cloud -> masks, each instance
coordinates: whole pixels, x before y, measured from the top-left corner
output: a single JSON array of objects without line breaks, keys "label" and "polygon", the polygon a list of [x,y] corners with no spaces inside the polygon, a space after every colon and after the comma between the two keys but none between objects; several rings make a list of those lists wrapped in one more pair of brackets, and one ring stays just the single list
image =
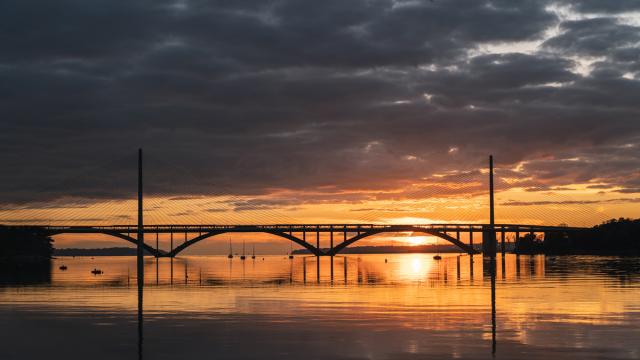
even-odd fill
[{"label": "cloud", "polygon": [[[152,196],[186,200],[209,196],[263,197],[283,191],[312,194],[273,203],[236,201],[228,204],[237,211],[298,206],[303,203],[343,200],[356,203],[374,199],[401,199],[410,194],[435,195],[473,194],[485,186],[477,169],[486,167],[487,154],[494,154],[501,173],[531,188],[567,187],[578,181],[631,193],[640,188],[637,154],[640,138],[637,95],[640,90],[638,67],[638,28],[619,19],[637,7],[634,2],[583,2],[571,8],[576,12],[609,14],[580,20],[562,20],[550,8],[567,2],[486,0],[424,1],[359,0],[355,1],[163,1],[5,1],[0,9],[3,32],[0,55],[0,154],[4,170],[0,176],[0,202],[25,203],[70,196],[94,199],[131,199],[136,193],[136,147],[145,148],[145,192]],[[512,44],[509,51],[481,52],[486,44]],[[576,71],[590,56],[598,58],[587,72]],[[534,51],[523,51],[522,43],[541,43]]]},{"label": "cloud", "polygon": [[505,202],[501,203],[500,206],[536,206],[559,205],[589,205],[596,204],[619,203],[640,203],[640,198],[616,198],[618,199],[595,200],[571,200],[549,201],[516,201],[512,200]]},{"label": "cloud", "polygon": [[640,27],[623,24],[617,19],[613,17],[598,17],[572,21],[565,21],[560,26],[561,34],[546,41],[544,45],[558,50],[565,53],[574,53],[579,55],[598,56],[607,56],[612,49],[629,48],[635,48],[640,40]]},{"label": "cloud", "polygon": [[572,7],[578,12],[591,13],[621,13],[640,10],[640,4],[634,0],[620,0],[616,1],[598,0],[585,0],[579,1],[565,0],[561,2]]}]

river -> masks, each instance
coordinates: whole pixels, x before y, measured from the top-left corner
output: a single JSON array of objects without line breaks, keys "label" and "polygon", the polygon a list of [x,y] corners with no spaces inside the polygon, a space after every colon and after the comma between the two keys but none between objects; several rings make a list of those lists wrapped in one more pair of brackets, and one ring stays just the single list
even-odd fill
[{"label": "river", "polygon": [[[144,258],[145,280],[142,313],[138,311],[138,293],[135,257],[64,257],[53,260],[50,273],[33,277],[4,274],[0,292],[0,332],[3,359],[401,359],[450,358],[481,359],[640,359],[640,258],[569,256],[497,256],[495,278],[495,315],[492,319],[491,266],[479,256],[444,254],[439,262],[430,254],[392,254],[386,255],[349,255],[332,258],[322,257],[319,266],[315,257],[258,256],[255,260],[228,259],[224,256],[190,256],[173,259]],[[100,268],[104,274],[92,275],[93,268]]]}]

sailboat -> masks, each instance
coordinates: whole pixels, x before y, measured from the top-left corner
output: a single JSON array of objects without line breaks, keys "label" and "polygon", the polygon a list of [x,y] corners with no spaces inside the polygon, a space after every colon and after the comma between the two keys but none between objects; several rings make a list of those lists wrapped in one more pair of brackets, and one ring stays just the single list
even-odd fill
[{"label": "sailboat", "polygon": [[433,259],[436,260],[441,260],[442,258],[439,254],[439,249],[438,244],[436,239],[436,250],[437,254],[433,256]]},{"label": "sailboat", "polygon": [[243,250],[242,254],[240,258],[241,260],[245,260],[246,259],[245,252],[245,240],[243,240]]},{"label": "sailboat", "polygon": [[233,254],[231,240],[229,237],[229,251],[228,258],[231,259],[233,258]]},{"label": "sailboat", "polygon": [[251,258],[255,260],[256,256],[255,255],[255,245],[253,245],[253,251],[252,256]]},{"label": "sailboat", "polygon": [[292,251],[292,242],[290,242],[290,248],[289,259],[293,259],[294,257]]}]

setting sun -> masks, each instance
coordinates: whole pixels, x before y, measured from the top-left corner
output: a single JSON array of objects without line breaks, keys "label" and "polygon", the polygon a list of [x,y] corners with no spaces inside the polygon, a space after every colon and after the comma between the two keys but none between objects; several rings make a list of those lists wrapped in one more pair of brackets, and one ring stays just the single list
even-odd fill
[{"label": "setting sun", "polygon": [[420,235],[414,235],[412,234],[405,240],[408,244],[412,246],[423,245],[429,243],[434,242],[430,240],[428,236]]}]

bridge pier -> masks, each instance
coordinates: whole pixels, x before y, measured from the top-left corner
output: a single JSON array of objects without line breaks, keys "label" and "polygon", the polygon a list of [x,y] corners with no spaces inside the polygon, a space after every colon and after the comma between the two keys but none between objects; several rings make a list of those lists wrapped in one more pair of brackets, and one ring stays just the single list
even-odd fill
[{"label": "bridge pier", "polygon": [[505,238],[506,236],[504,226],[502,226],[501,229],[501,253],[504,258],[505,252]]},{"label": "bridge pier", "polygon": [[495,257],[496,253],[496,242],[495,229],[491,226],[484,226],[483,231],[482,248],[483,256]]},{"label": "bridge pier", "polygon": [[330,279],[332,284],[333,284],[334,274],[334,257],[335,256],[331,255],[330,260]]},{"label": "bridge pier", "polygon": [[347,258],[345,255],[343,264],[344,270],[344,281],[346,285],[347,283],[347,278],[348,280],[347,273]]},{"label": "bridge pier", "polygon": [[[320,233],[319,226],[317,226],[316,229],[316,249],[320,250]],[[320,254],[316,255],[319,256],[319,255]]]},{"label": "bridge pier", "polygon": [[330,249],[329,253],[331,257],[330,260],[330,273],[331,283],[333,283],[334,273],[334,256],[333,252],[334,242],[334,238],[333,225],[331,225],[330,228]]},{"label": "bridge pier", "polygon": [[[170,254],[173,254],[174,247],[173,242],[173,237],[174,235],[172,231],[170,234]],[[175,257],[173,256],[175,255],[171,255],[171,258]]]},{"label": "bridge pier", "polygon": [[330,226],[330,253],[333,258],[333,243],[334,237],[333,226]]},{"label": "bridge pier", "polygon": [[303,259],[303,283],[306,284],[306,257],[301,258]]}]

